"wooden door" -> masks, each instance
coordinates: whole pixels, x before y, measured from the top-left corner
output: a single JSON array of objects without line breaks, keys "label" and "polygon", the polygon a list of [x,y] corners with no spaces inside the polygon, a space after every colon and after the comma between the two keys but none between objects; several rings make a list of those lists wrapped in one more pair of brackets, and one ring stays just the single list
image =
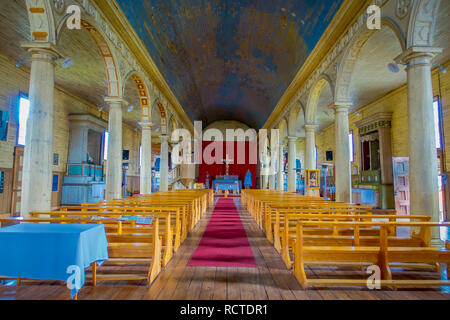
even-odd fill
[{"label": "wooden door", "polygon": [[12,185],[12,181],[13,171],[12,169],[0,168],[0,216],[2,215],[6,216],[10,216],[11,212]]},{"label": "wooden door", "polygon": [[15,147],[14,157],[13,180],[13,184],[11,210],[11,216],[20,216],[20,212],[22,188],[22,174],[23,170],[24,152],[24,147]]},{"label": "wooden door", "polygon": [[64,179],[65,172],[53,172],[52,181],[52,195],[51,202],[52,210],[58,210],[61,204],[62,192],[63,179]]},{"label": "wooden door", "polygon": [[405,157],[399,157],[397,158],[393,158],[394,184],[395,205],[398,215],[410,215],[410,201],[409,178],[409,158]]}]

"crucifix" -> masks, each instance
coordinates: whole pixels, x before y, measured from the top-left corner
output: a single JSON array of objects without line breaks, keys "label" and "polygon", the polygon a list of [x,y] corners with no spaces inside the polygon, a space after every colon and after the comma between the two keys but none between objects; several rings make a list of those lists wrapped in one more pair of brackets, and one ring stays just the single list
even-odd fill
[{"label": "crucifix", "polygon": [[233,160],[229,158],[228,153],[226,156],[226,159],[222,160],[224,164],[225,162],[226,166],[226,176],[230,175],[229,174],[229,164],[234,162]]}]

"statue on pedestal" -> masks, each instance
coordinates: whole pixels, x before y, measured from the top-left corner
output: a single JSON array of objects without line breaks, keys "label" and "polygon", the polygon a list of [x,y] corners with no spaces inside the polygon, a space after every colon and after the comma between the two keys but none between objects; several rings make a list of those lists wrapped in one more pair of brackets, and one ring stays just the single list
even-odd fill
[{"label": "statue on pedestal", "polygon": [[252,178],[250,170],[248,170],[245,177],[244,184],[245,189],[250,189],[252,186]]}]

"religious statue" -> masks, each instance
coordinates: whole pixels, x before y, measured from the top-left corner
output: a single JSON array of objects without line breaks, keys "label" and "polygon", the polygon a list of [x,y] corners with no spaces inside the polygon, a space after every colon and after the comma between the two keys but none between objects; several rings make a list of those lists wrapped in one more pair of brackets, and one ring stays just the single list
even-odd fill
[{"label": "religious statue", "polygon": [[252,178],[250,170],[248,170],[245,177],[244,184],[245,189],[250,189],[252,186]]}]

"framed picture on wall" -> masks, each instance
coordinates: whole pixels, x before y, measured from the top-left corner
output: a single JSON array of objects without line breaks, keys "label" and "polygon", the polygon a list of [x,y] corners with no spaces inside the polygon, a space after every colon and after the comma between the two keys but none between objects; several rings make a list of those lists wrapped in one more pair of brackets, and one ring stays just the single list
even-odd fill
[{"label": "framed picture on wall", "polygon": [[8,130],[9,118],[9,112],[5,110],[0,110],[0,141],[5,142],[7,141]]},{"label": "framed picture on wall", "polygon": [[306,170],[307,180],[307,188],[316,189],[320,189],[320,170]]}]

